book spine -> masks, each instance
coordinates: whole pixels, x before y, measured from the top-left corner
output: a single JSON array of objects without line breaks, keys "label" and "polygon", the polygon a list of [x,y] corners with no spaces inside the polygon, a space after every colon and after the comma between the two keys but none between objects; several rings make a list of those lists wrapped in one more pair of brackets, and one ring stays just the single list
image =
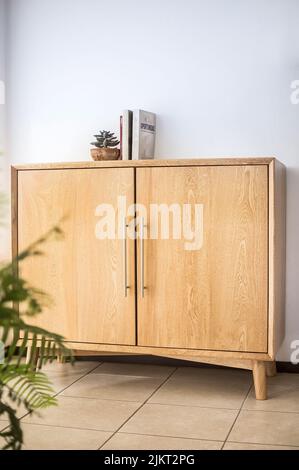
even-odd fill
[{"label": "book spine", "polygon": [[120,119],[120,159],[123,159],[123,117],[121,114]]},{"label": "book spine", "polygon": [[132,160],[138,160],[140,155],[139,156],[140,144],[140,111],[138,110],[134,110],[133,113],[132,137]]},{"label": "book spine", "polygon": [[128,110],[124,110],[123,113],[123,140],[122,138],[123,146],[123,159],[126,160],[133,158],[132,157],[132,111]]},{"label": "book spine", "polygon": [[128,159],[132,160],[132,139],[133,117],[133,113],[130,109],[128,112]]}]

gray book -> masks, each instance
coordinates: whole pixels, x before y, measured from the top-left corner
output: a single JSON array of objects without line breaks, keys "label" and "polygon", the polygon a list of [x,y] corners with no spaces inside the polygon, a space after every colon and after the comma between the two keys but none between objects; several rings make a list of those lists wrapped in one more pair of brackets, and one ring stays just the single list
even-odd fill
[{"label": "gray book", "polygon": [[133,110],[133,139],[132,158],[133,160],[144,159],[153,159],[155,151],[156,121],[156,114],[142,110]]},{"label": "gray book", "polygon": [[132,159],[132,132],[133,112],[130,110],[124,110],[122,116],[123,116],[122,121],[122,158],[123,160],[127,160]]}]

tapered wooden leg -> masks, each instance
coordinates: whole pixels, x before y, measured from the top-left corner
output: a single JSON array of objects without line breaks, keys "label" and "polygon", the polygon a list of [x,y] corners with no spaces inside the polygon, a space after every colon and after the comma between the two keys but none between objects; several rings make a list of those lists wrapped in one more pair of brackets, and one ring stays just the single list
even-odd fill
[{"label": "tapered wooden leg", "polygon": [[57,362],[61,364],[65,362],[65,357],[61,354],[60,353],[57,357]]},{"label": "tapered wooden leg", "polygon": [[267,399],[266,366],[264,362],[262,361],[253,361],[253,376],[255,391],[256,399],[259,400],[263,400]]},{"label": "tapered wooden leg", "polygon": [[275,376],[277,372],[276,367],[276,362],[274,361],[270,362],[267,362],[266,365],[266,373],[267,377],[271,377]]},{"label": "tapered wooden leg", "polygon": [[[37,367],[39,356],[39,348],[35,348],[33,360],[33,364]],[[26,364],[30,364],[29,363],[32,353],[32,347],[30,346],[27,347],[26,360]]]}]

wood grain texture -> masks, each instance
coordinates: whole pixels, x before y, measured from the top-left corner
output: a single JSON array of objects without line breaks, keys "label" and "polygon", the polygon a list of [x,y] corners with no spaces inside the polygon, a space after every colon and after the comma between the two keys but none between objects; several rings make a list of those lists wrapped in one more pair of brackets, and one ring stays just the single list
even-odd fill
[{"label": "wood grain texture", "polygon": [[267,386],[266,367],[264,362],[262,361],[253,361],[253,378],[254,382],[255,394],[257,400],[266,400],[267,398]]},{"label": "wood grain texture", "polygon": [[134,184],[133,169],[86,169],[79,172],[69,170],[47,171],[19,171],[18,200],[18,231],[19,251],[43,234],[63,217],[68,216],[62,226],[66,236],[63,241],[48,242],[43,248],[47,255],[26,260],[21,267],[22,275],[33,285],[49,293],[54,300],[54,304],[33,322],[61,334],[71,341],[120,344],[135,344],[134,240],[128,240],[129,283],[128,296],[124,297],[123,280],[123,243],[121,239],[102,240],[96,239],[95,228],[98,219],[95,214],[97,205],[104,202],[116,207],[117,197],[122,195],[127,197],[127,204],[134,202]]},{"label": "wood grain texture", "polygon": [[138,356],[138,354],[130,353],[102,351],[100,353],[97,351],[90,351],[82,349],[83,350],[78,349],[74,349],[73,351],[73,355],[76,356],[80,357],[99,356],[105,356],[109,357],[118,356]]},{"label": "wood grain texture", "polygon": [[135,161],[131,160],[105,161],[101,161],[95,162],[91,161],[75,162],[48,163],[15,165],[14,168],[18,170],[32,170],[55,169],[74,169],[95,168],[144,167],[187,166],[201,166],[234,165],[268,165],[273,161],[274,157],[258,157],[260,158],[250,157],[233,157],[211,158],[207,157],[186,159],[164,159],[142,160]]},{"label": "wood grain texture", "polygon": [[227,359],[220,357],[209,358],[201,357],[200,356],[195,358],[194,357],[180,356],[164,356],[169,358],[176,359],[187,360],[200,363],[227,367],[234,368],[250,370],[252,370],[252,361],[250,360],[242,359],[244,360],[238,359]]},{"label": "wood grain texture", "polygon": [[275,159],[269,166],[269,354],[274,360],[279,347],[282,343],[285,333],[285,279],[286,239],[286,170],[284,165]]},{"label": "wood grain texture", "polygon": [[[17,256],[18,252],[18,172],[15,168],[11,167],[11,258],[12,260]],[[19,311],[19,306],[18,302],[13,302],[13,306],[16,311]],[[13,267],[15,274],[18,274],[18,267],[16,262]]]},{"label": "wood grain texture", "polygon": [[12,229],[11,240],[11,249],[13,259],[18,253],[18,171],[13,167],[11,167],[11,225]]},{"label": "wood grain texture", "polygon": [[[71,349],[79,351],[88,351],[97,352],[100,356],[103,352],[112,353],[151,355],[166,357],[171,357],[190,360],[194,361],[204,359],[229,360],[244,360],[271,361],[270,356],[266,353],[233,352],[231,351],[222,351],[200,350],[184,348],[178,349],[180,348],[149,347],[129,345],[108,344],[72,342],[65,342]],[[39,340],[37,344],[41,344]]]},{"label": "wood grain texture", "polygon": [[[228,367],[241,369],[252,370],[252,360],[231,359],[227,359],[220,357],[210,358],[202,357],[174,356],[170,354],[165,354],[164,357],[167,358],[179,360],[184,360],[201,363]],[[118,356],[137,356],[141,354],[133,353],[113,352],[101,351],[103,352],[80,350],[73,350],[74,356],[84,357],[93,356],[105,356],[109,357]],[[273,363],[269,363],[271,367]]]},{"label": "wood grain texture", "polygon": [[[137,169],[137,200],[149,209],[150,204],[201,203],[204,207],[204,236],[202,249],[194,251],[184,250],[185,239],[173,240],[145,239],[145,281],[146,289],[144,299],[138,292],[138,345],[146,346],[267,353],[267,331],[268,209],[267,166],[259,166],[229,166],[186,168],[157,168]],[[149,231],[152,227],[154,221],[149,221]],[[141,279],[138,259],[138,279]],[[136,256],[140,256],[139,245]]]}]

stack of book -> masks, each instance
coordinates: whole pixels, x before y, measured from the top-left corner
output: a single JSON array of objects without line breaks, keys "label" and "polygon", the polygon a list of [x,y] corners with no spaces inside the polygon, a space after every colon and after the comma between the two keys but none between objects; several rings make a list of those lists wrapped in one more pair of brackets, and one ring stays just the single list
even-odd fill
[{"label": "stack of book", "polygon": [[132,160],[145,159],[153,159],[155,150],[156,122],[156,116],[154,113],[142,110],[124,110],[122,115],[120,118],[120,130],[121,152],[121,158],[124,160],[134,159]]}]

